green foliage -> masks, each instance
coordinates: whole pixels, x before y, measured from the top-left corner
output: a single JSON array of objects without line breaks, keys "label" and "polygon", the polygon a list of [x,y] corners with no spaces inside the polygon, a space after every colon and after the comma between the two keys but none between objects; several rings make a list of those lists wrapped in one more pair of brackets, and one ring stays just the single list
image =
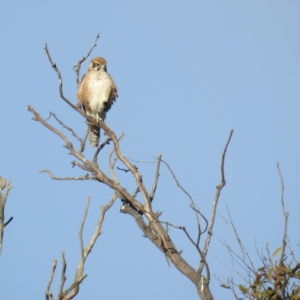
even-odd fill
[{"label": "green foliage", "polygon": [[[246,287],[242,285],[239,285],[239,288],[247,299],[256,300],[300,300],[300,263],[293,259],[287,265],[284,261],[281,264],[277,262],[273,262],[269,256],[269,260],[264,258],[263,264],[265,264],[255,272],[253,281],[250,286]],[[282,248],[276,249],[273,255],[274,258],[276,256],[281,252]]]}]

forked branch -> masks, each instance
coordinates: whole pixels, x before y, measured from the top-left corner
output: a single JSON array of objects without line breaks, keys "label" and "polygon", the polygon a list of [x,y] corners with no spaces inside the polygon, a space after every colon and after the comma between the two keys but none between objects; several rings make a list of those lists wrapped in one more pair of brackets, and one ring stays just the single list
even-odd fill
[{"label": "forked branch", "polygon": [[[115,193],[112,198],[106,206],[101,206],[100,215],[96,227],[92,236],[87,246],[84,246],[83,237],[83,231],[88,211],[90,200],[89,196],[87,200],[83,217],[78,234],[80,242],[80,251],[81,255],[73,283],[69,287],[64,290],[64,286],[66,281],[66,269],[67,265],[64,252],[62,255],[62,268],[60,285],[58,293],[57,300],[67,300],[72,299],[78,294],[80,283],[88,276],[85,274],[83,274],[86,260],[88,256],[92,250],[99,236],[101,235],[102,231],[101,231],[106,212],[110,209],[116,200],[117,198]],[[55,273],[57,262],[55,259],[53,263],[49,280],[46,289],[46,300],[54,300],[53,294],[50,290]]]}]

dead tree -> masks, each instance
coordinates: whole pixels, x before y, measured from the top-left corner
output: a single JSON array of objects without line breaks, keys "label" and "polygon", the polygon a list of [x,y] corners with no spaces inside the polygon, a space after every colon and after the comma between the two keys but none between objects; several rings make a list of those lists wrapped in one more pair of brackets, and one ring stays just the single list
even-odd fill
[{"label": "dead tree", "polygon": [[[56,64],[53,62],[46,44],[45,50],[46,55],[59,80],[59,91],[61,99],[67,103],[73,110],[84,118],[91,124],[95,125],[105,132],[107,139],[96,150],[92,159],[88,159],[84,154],[84,150],[86,138],[81,138],[75,133],[73,129],[67,126],[53,114],[58,122],[65,128],[69,130],[79,143],[78,150],[62,132],[52,126],[46,121],[29,105],[28,109],[33,115],[33,120],[37,121],[61,138],[65,143],[64,147],[69,150],[69,154],[76,158],[71,164],[77,167],[87,174],[77,177],[57,177],[52,174],[50,170],[45,170],[53,180],[91,180],[103,184],[112,190],[121,201],[128,204],[122,206],[120,212],[130,215],[134,220],[143,233],[162,253],[179,271],[190,279],[195,286],[200,298],[206,300],[212,300],[213,297],[209,287],[210,277],[209,266],[206,259],[211,239],[216,213],[217,206],[221,191],[226,183],[225,179],[224,166],[226,152],[234,130],[231,131],[223,152],[221,162],[221,182],[216,188],[216,192],[212,207],[212,213],[209,221],[205,218],[197,207],[193,199],[180,185],[177,179],[167,163],[162,160],[162,155],[158,154],[156,171],[153,184],[151,191],[146,188],[142,179],[142,175],[134,165],[122,153],[119,142],[122,137],[117,138],[114,132],[101,119],[97,120],[89,116],[82,110],[74,105],[64,96],[62,76]],[[193,238],[184,226],[177,226],[161,220],[159,212],[154,212],[152,207],[158,182],[161,163],[165,163],[171,172],[177,184],[186,194],[190,198],[191,204],[191,208],[195,213],[198,231],[196,238]],[[187,263],[173,242],[167,230],[170,225],[183,231],[191,243],[192,243],[199,255],[199,262],[198,266],[193,267]],[[125,186],[120,185],[115,172],[115,165],[117,160],[123,164],[125,170],[131,174],[135,181],[136,188],[134,192],[130,193]],[[109,157],[109,165],[110,175],[105,173],[98,165],[97,158],[102,148],[109,144],[112,141],[113,147]],[[81,65],[86,59],[96,45],[97,40],[100,36],[97,36],[96,41],[86,56],[82,58],[74,68],[76,75],[77,86],[79,82],[79,73]],[[205,240],[202,250],[200,244],[200,238],[205,235]],[[137,200],[137,193],[142,195],[143,201]],[[200,222],[201,218],[205,224],[204,229],[201,229]]]}]

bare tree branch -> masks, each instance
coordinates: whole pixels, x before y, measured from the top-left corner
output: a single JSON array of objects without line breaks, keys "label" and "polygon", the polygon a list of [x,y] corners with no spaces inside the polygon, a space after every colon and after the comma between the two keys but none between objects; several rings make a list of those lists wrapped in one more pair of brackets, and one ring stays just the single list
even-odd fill
[{"label": "bare tree branch", "polygon": [[150,196],[150,201],[152,202],[154,198],[155,193],[157,188],[158,179],[160,175],[159,172],[161,160],[162,155],[160,154],[159,153],[158,157],[156,170],[155,177],[152,189]]},{"label": "bare tree branch", "polygon": [[89,196],[86,202],[86,205],[83,217],[79,231],[78,235],[80,240],[80,246],[81,260],[84,261],[84,249],[83,234],[83,230],[87,215],[89,207],[90,201],[90,196]]},{"label": "bare tree branch", "polygon": [[46,300],[54,300],[52,293],[50,291],[51,286],[54,276],[57,263],[57,261],[58,260],[54,259],[52,265],[52,267],[49,280],[47,285],[45,295],[46,293]]},{"label": "bare tree branch", "polygon": [[[206,257],[208,250],[212,234],[212,230],[214,225],[217,206],[217,205],[220,195],[222,188],[226,185],[224,167],[225,161],[225,157],[227,150],[229,144],[233,133],[233,129],[232,131],[231,129],[229,137],[225,146],[224,150],[222,154],[222,159],[220,169],[221,167],[221,182],[216,188],[216,193],[215,198],[213,204],[211,217],[210,222],[208,228],[208,233],[206,237],[205,244],[202,252],[204,257]],[[199,267],[199,270],[201,274],[204,265],[202,262]]]},{"label": "bare tree branch", "polygon": [[207,263],[207,262],[203,256],[203,255],[200,248],[199,249],[199,245],[192,239],[185,226],[177,226],[172,224],[168,222],[162,221],[159,222],[168,226],[170,226],[177,229],[183,230],[185,234],[191,243],[194,245],[198,252],[200,256],[201,260],[205,261],[204,262],[205,268],[206,266],[207,276],[206,278],[207,280],[208,285],[210,281],[210,272],[209,267]]},{"label": "bare tree branch", "polygon": [[[108,159],[108,163],[110,171],[111,174],[114,181],[119,184],[119,182],[115,174],[114,170],[115,164],[118,158],[114,158],[113,162],[111,161],[113,153],[115,152],[115,148],[112,148],[112,149],[109,154]],[[124,137],[124,133],[122,133],[122,135],[118,138],[118,142],[120,142],[120,140]]]},{"label": "bare tree branch", "polygon": [[132,196],[133,198],[137,198],[136,197],[139,192],[139,187],[137,187],[133,195]]},{"label": "bare tree branch", "polygon": [[73,65],[73,70],[75,71],[76,75],[76,83],[78,87],[79,85],[79,81],[81,64],[88,58],[93,50],[97,45],[97,42],[100,36],[99,33],[96,37],[95,41],[93,45],[90,49],[86,56],[85,56],[80,60],[78,62],[74,67]]},{"label": "bare tree branch", "polygon": [[284,230],[282,242],[282,249],[280,258],[279,263],[279,265],[282,265],[283,263],[285,252],[286,244],[287,244],[286,240],[287,236],[287,229],[289,213],[285,211],[284,198],[284,184],[282,175],[279,164],[277,161],[277,167],[280,179],[281,185],[281,202],[284,219]]},{"label": "bare tree branch", "polygon": [[199,245],[200,239],[201,234],[205,233],[207,229],[208,225],[208,222],[206,218],[200,211],[200,210],[192,206],[192,204],[190,204],[190,207],[197,213],[202,217],[205,222],[206,225],[205,226],[204,230],[200,231],[198,231],[198,235],[196,244]]},{"label": "bare tree branch", "polygon": [[97,180],[89,174],[87,173],[86,175],[78,177],[57,177],[52,174],[50,170],[42,170],[38,173],[48,173],[48,175],[52,178],[50,179],[57,180]]},{"label": "bare tree branch", "polygon": [[4,227],[8,225],[13,219],[13,217],[11,217],[8,219],[9,220],[4,223]]},{"label": "bare tree branch", "polygon": [[[229,225],[233,232],[233,234],[241,250],[243,257],[241,257],[236,254],[236,255],[247,267],[251,272],[255,273],[255,267],[241,239],[238,234],[237,230],[232,220],[231,216],[227,203],[225,202],[226,207],[228,216],[229,216],[229,220],[228,220],[220,213],[219,213],[225,222],[226,225]],[[246,262],[245,256],[247,259],[251,265],[250,267]],[[226,246],[227,248],[230,246]]]},{"label": "bare tree branch", "polygon": [[56,65],[57,64],[53,62],[48,49],[47,44],[45,44],[45,48],[44,48],[47,59],[49,60],[52,67],[55,71],[58,77],[59,81],[59,89],[60,97],[68,104],[75,109],[76,109],[76,105],[75,107],[67,98],[66,99],[63,93],[63,83],[60,71],[59,70]]},{"label": "bare tree branch", "polygon": [[[4,214],[5,209],[5,205],[8,197],[9,192],[13,187],[10,182],[11,181],[6,182],[6,181],[4,178],[0,177],[0,254],[2,250],[3,238],[5,226],[9,224],[9,222],[13,219],[12,217],[6,222],[4,221],[5,217],[5,212]],[[5,188],[4,194],[2,194],[2,190],[4,190]]]},{"label": "bare tree branch", "polygon": [[175,181],[177,186],[187,195],[191,202],[191,206],[195,212],[195,217],[196,217],[198,233],[197,240],[197,244],[199,245],[201,233],[201,229],[200,222],[198,215],[198,213],[196,210],[196,206],[194,201],[192,197],[180,184],[173,171],[169,165],[168,163],[161,159],[162,162],[166,165],[170,172],[174,180]]},{"label": "bare tree branch", "polygon": [[61,279],[58,295],[61,295],[63,292],[64,285],[66,281],[66,279],[67,279],[65,275],[66,273],[66,268],[67,266],[65,258],[64,252],[62,252],[62,264]]},{"label": "bare tree branch", "polygon": [[86,140],[87,140],[89,133],[89,129],[87,129],[85,136],[82,140],[80,146],[79,150],[78,151],[78,152],[81,156],[82,154],[85,149]]},{"label": "bare tree branch", "polygon": [[106,146],[104,145],[108,145],[110,143],[111,139],[109,138],[108,138],[104,141],[106,142],[104,142],[98,146],[95,152],[93,159],[93,163],[98,167],[99,167],[98,164],[97,159],[99,152]]},{"label": "bare tree branch", "polygon": [[126,173],[130,171],[131,170],[127,169],[117,167],[118,170],[123,171]]},{"label": "bare tree branch", "polygon": [[173,178],[176,183],[177,186],[187,195],[194,207],[195,207],[194,201],[190,194],[181,186],[178,180],[175,175],[175,174],[167,162],[161,159],[159,160],[164,163],[166,165],[170,172]]},{"label": "bare tree branch", "polygon": [[77,135],[73,129],[67,126],[60,120],[56,117],[56,114],[55,114],[51,112],[50,111],[50,116],[52,115],[62,127],[66,129],[71,132],[74,137],[79,141],[82,143],[83,140]]},{"label": "bare tree branch", "polygon": [[[78,234],[80,242],[80,251],[81,255],[80,260],[78,265],[73,283],[67,288],[63,291],[64,286],[66,279],[66,262],[64,253],[62,253],[62,268],[60,285],[57,300],[68,300],[74,298],[78,294],[79,290],[79,286],[82,281],[88,276],[83,273],[86,260],[101,233],[101,230],[106,212],[108,211],[117,199],[116,193],[112,198],[106,206],[101,206],[100,215],[96,227],[92,236],[87,246],[84,248],[83,235],[83,231],[88,211],[90,200],[88,196],[85,208],[83,217]],[[57,261],[55,259],[53,262],[50,278],[48,284],[46,288],[46,300],[50,300],[54,299],[50,290],[52,282],[54,277]]]}]

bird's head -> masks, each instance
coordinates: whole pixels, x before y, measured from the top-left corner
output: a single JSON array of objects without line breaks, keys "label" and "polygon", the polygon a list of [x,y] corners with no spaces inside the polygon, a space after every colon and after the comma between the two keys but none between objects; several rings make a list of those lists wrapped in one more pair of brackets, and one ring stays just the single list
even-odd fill
[{"label": "bird's head", "polygon": [[100,57],[95,57],[97,58],[92,59],[89,65],[88,70],[90,71],[94,70],[97,71],[102,70],[107,71],[106,64],[106,60],[104,58]]}]

